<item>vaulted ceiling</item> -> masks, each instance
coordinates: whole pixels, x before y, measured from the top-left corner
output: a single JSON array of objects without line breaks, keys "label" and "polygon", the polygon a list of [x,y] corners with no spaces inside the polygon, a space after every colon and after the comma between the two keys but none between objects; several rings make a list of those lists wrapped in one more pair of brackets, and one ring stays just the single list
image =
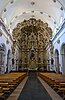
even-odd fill
[{"label": "vaulted ceiling", "polygon": [[9,30],[10,28],[10,32],[16,27],[17,23],[23,22],[25,20],[23,19],[28,20],[31,18],[38,19],[36,20],[41,19],[41,21],[46,22],[44,23],[48,23],[49,27],[51,27],[51,28],[54,33],[54,29],[58,27],[61,21],[62,19],[63,21],[65,14],[64,16],[65,10],[65,0],[0,0],[0,17],[8,28]]}]

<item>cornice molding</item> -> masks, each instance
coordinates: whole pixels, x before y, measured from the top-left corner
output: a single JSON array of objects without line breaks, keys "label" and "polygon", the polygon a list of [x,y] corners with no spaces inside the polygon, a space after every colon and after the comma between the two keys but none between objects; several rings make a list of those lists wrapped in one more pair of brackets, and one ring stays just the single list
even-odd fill
[{"label": "cornice molding", "polygon": [[55,35],[52,39],[52,43],[62,31],[65,27],[65,18],[61,25],[58,29],[57,33]]},{"label": "cornice molding", "polygon": [[[4,24],[2,20],[0,20],[0,24],[5,32],[6,32],[6,34],[10,39],[13,43],[13,40],[11,36],[8,31],[8,30]],[[2,32],[2,34],[3,34],[3,33]]]}]

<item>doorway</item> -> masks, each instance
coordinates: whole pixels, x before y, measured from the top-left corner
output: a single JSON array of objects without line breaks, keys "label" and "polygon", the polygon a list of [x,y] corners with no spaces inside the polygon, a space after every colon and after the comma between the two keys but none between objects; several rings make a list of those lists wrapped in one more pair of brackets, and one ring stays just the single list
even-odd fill
[{"label": "doorway", "polygon": [[56,72],[59,73],[60,72],[59,63],[59,53],[57,49],[55,51],[55,64]]}]

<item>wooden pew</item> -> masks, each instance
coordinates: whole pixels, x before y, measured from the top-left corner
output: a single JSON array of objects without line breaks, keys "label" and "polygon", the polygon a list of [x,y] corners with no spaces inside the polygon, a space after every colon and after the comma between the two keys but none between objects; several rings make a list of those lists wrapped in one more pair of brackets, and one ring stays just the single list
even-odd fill
[{"label": "wooden pew", "polygon": [[17,73],[11,73],[0,75],[0,84],[1,88],[0,91],[1,89],[0,96],[1,97],[3,97],[3,95],[10,92],[11,93],[20,82],[24,79],[27,74],[25,73],[19,73],[15,72]]},{"label": "wooden pew", "polygon": [[65,75],[58,74],[54,73],[39,73],[39,76],[47,82],[53,89],[57,89],[58,91],[56,92],[60,93],[59,92],[63,93],[63,99],[65,96]]},{"label": "wooden pew", "polygon": [[4,93],[2,87],[0,87],[0,99],[5,100]]}]

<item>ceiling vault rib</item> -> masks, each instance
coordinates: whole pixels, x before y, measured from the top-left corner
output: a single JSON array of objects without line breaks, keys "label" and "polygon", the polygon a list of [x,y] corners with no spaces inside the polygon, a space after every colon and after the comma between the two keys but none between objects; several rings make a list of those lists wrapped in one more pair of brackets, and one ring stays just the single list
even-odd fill
[{"label": "ceiling vault rib", "polygon": [[65,11],[65,8],[62,3],[58,0],[57,0],[61,5]]},{"label": "ceiling vault rib", "polygon": [[4,10],[4,8],[5,10],[8,4],[9,4],[11,0],[8,2],[7,3],[4,7],[1,12],[1,16],[2,18],[2,14]]},{"label": "ceiling vault rib", "polygon": [[[15,19],[23,15],[23,12],[22,12],[18,14],[12,18],[10,22],[12,23],[14,20],[17,20]],[[47,12],[43,12],[42,10],[43,14],[43,17],[45,14],[48,18],[50,16]],[[40,12],[42,12],[40,11],[36,11],[36,10],[33,12],[41,14]],[[25,15],[26,14],[29,13],[33,13],[30,11],[26,11]],[[52,20],[55,22],[56,22],[55,17],[54,19],[51,15]],[[17,17],[16,18],[16,16],[17,16]]]}]

